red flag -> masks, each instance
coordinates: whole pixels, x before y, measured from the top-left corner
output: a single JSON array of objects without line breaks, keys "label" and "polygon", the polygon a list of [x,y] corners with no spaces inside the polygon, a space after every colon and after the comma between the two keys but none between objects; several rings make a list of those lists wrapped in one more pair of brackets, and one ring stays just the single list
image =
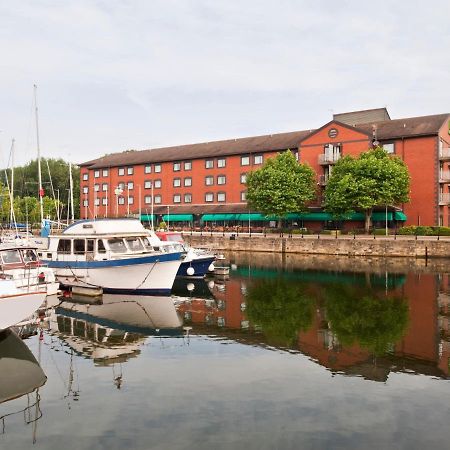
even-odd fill
[{"label": "red flag", "polygon": [[39,196],[42,197],[44,197],[44,189],[42,188],[40,188],[39,192]]}]

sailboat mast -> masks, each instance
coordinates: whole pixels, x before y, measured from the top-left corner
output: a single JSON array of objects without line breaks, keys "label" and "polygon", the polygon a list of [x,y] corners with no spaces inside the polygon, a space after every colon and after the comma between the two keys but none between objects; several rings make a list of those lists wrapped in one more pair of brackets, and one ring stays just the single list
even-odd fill
[{"label": "sailboat mast", "polygon": [[[14,220],[15,223],[14,210],[14,151],[15,139],[12,139],[11,150],[11,175],[10,196],[10,203],[11,201],[10,210],[10,226],[11,226]],[[15,224],[15,225],[17,229],[17,224]]]},{"label": "sailboat mast", "polygon": [[69,177],[70,197],[71,215],[71,219],[73,223],[74,221],[74,207],[73,190],[73,186],[72,167],[71,162],[69,162]]},{"label": "sailboat mast", "polygon": [[38,173],[39,197],[40,207],[40,211],[41,225],[43,226],[44,221],[43,202],[43,198],[44,194],[42,184],[41,160],[40,149],[39,134],[38,117],[37,94],[37,85],[34,85],[34,89],[35,111],[36,131],[37,147],[37,151]]}]

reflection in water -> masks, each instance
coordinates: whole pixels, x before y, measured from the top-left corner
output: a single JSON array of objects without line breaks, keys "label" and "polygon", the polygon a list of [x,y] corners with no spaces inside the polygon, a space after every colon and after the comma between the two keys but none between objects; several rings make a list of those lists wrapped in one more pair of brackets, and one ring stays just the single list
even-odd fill
[{"label": "reflection in water", "polygon": [[3,434],[6,430],[6,422],[12,417],[16,415],[23,415],[25,424],[33,424],[33,440],[35,440],[37,422],[42,416],[40,404],[39,388],[44,385],[47,379],[43,371],[38,362],[26,345],[14,331],[10,330],[6,330],[0,333],[0,404],[19,399],[26,396],[26,406],[17,406],[17,402],[12,402],[13,404],[10,409],[5,412],[2,411],[0,418],[0,432]]}]

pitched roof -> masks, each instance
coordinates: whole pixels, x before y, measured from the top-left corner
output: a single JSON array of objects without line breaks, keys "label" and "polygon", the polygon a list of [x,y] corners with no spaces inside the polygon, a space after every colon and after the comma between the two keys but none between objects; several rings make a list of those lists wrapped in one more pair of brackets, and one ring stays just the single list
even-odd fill
[{"label": "pitched roof", "polygon": [[[86,166],[92,169],[98,168],[161,162],[193,159],[241,154],[276,151],[288,149],[296,149],[301,141],[310,135],[313,130],[306,130],[268,135],[184,145],[137,151],[132,150],[106,155],[100,158],[81,163],[81,167]],[[441,114],[358,124],[355,129],[371,135],[373,126],[377,126],[377,140],[388,140],[406,137],[433,135],[437,134],[444,122],[450,118],[450,114]]]},{"label": "pitched roof", "polygon": [[231,155],[283,150],[297,148],[299,141],[311,132],[308,130],[259,136],[202,143],[176,146],[139,151],[133,150],[112,154],[80,164],[80,166],[88,166],[91,168],[97,168],[170,161],[184,160]]}]

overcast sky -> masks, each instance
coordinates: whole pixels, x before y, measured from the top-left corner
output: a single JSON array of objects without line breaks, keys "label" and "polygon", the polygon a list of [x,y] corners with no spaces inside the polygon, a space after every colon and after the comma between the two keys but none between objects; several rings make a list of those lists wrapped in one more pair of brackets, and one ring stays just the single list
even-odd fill
[{"label": "overcast sky", "polygon": [[358,1],[244,0],[124,0],[118,1],[0,0],[0,122],[1,166],[6,164],[12,137],[16,139],[17,162],[22,163],[36,157],[35,129],[32,111],[34,82],[38,85],[39,124],[42,155],[81,162],[125,149],[140,149],[306,129],[317,128],[331,119],[332,113],[387,106],[392,118],[450,112],[450,4],[449,0],[364,2]]}]

